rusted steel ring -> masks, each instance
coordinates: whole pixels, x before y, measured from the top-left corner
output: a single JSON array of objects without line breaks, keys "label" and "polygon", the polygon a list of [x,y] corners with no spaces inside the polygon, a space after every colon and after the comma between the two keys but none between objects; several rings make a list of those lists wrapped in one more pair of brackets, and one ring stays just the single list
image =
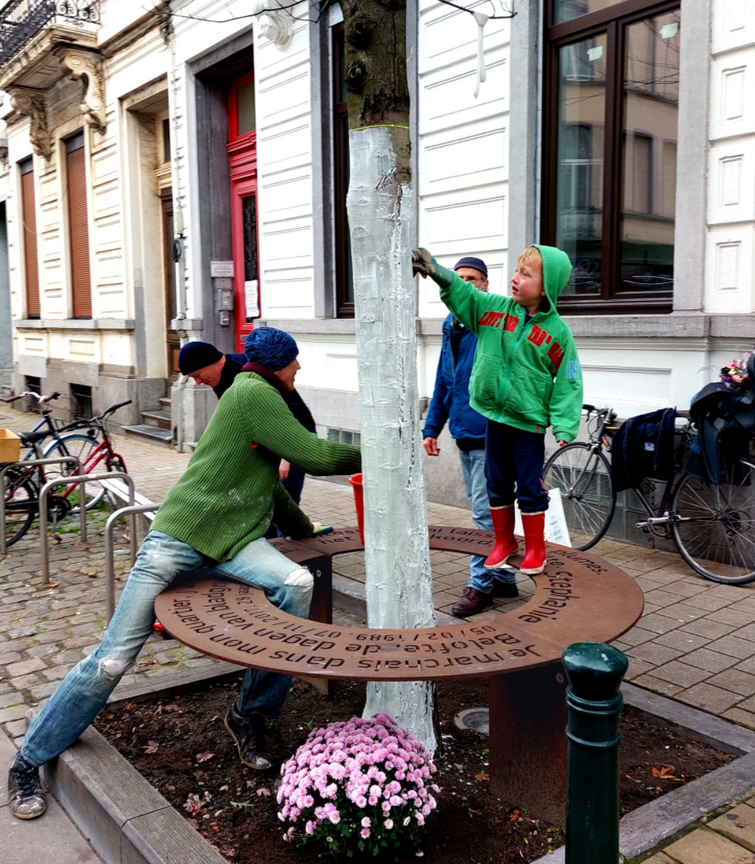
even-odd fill
[{"label": "rusted steel ring", "polygon": [[[617,567],[590,554],[547,543],[548,561],[544,574],[533,577],[536,592],[526,604],[493,618],[443,627],[396,630],[342,627],[297,618],[272,606],[261,590],[221,579],[194,579],[176,583],[158,597],[154,610],[166,630],[179,641],[210,656],[239,665],[294,675],[354,680],[426,680],[496,674],[558,662],[564,648],[577,641],[610,642],[632,627],[643,612],[643,593],[634,581]],[[281,542],[277,547],[305,567],[308,561],[362,548],[357,529],[346,529],[304,542]],[[491,547],[490,532],[431,526],[430,549],[487,555]]]}]

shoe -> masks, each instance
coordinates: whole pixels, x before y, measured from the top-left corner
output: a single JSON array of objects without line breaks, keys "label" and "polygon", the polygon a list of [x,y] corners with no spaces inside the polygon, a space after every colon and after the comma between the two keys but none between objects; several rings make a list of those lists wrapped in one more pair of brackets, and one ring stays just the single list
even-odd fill
[{"label": "shoe", "polygon": [[467,617],[478,613],[492,605],[492,598],[490,594],[486,594],[468,585],[464,590],[462,597],[452,608],[452,614],[458,617]]},{"label": "shoe", "polygon": [[518,588],[516,582],[504,582],[494,578],[492,589],[490,595],[493,598],[517,598],[519,595]]},{"label": "shoe", "polygon": [[8,787],[9,807],[11,814],[17,818],[27,820],[38,818],[46,811],[46,794],[41,784],[38,766],[32,765],[24,759],[19,751],[9,771],[8,780]]},{"label": "shoe", "polygon": [[542,573],[547,562],[544,537],[545,512],[539,513],[532,513],[522,514],[522,521],[525,538],[525,557],[519,569],[522,574],[529,575],[536,575]]},{"label": "shoe", "polygon": [[513,533],[515,522],[515,515],[514,504],[502,507],[491,507],[490,511],[493,523],[495,544],[491,553],[485,561],[483,566],[487,569],[492,570],[500,568],[518,549],[518,545]]},{"label": "shoe", "polygon": [[240,759],[242,763],[253,769],[262,771],[270,769],[273,765],[272,757],[265,750],[265,717],[258,712],[253,712],[249,717],[245,717],[238,713],[234,703],[224,721],[226,727],[236,743]]}]

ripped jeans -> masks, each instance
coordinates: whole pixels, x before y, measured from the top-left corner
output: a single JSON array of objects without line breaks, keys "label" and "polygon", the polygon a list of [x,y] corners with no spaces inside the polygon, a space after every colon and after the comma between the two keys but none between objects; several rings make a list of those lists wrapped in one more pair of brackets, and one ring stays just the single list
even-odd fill
[{"label": "ripped jeans", "polygon": [[[155,619],[154,604],[156,597],[169,586],[177,574],[207,566],[204,557],[190,546],[167,534],[151,530],[141,547],[113,617],[98,648],[70,671],[30,726],[21,749],[22,756],[33,765],[42,765],[68,748],[92,722],[125,672],[132,666],[143,645],[152,632]],[[275,549],[263,537],[248,544],[230,560],[213,566],[212,571],[264,590],[267,600],[282,610],[300,617],[307,617],[313,589],[313,578],[310,573]],[[272,719],[279,715],[291,684],[290,676],[250,669],[246,674],[236,708],[245,717],[255,710]]]}]

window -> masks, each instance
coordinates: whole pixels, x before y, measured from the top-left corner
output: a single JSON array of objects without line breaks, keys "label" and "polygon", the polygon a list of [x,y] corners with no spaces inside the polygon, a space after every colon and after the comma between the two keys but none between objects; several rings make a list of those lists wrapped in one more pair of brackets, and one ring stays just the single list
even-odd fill
[{"label": "window", "polygon": [[328,441],[336,443],[349,444],[360,446],[361,442],[361,434],[358,432],[336,428],[328,427],[326,433],[326,437]]},{"label": "window", "polygon": [[73,415],[74,419],[88,419],[93,416],[92,403],[92,390],[91,386],[75,384],[70,384],[71,404],[73,408]]},{"label": "window", "polygon": [[349,134],[347,101],[345,85],[344,58],[344,25],[341,23],[332,28],[333,130],[335,251],[336,263],[336,308],[338,317],[354,317],[354,297],[350,239],[346,201],[349,182]]},{"label": "window", "polygon": [[[25,376],[25,391],[37,394],[42,396],[41,382],[41,378],[34,376]],[[25,410],[29,413],[41,413],[40,403],[35,399],[27,396],[26,401]]]},{"label": "window", "polygon": [[24,247],[23,247],[26,287],[26,318],[40,318],[41,314],[37,236],[35,188],[34,182],[33,159],[30,157],[19,164],[20,176]]},{"label": "window", "polygon": [[164,163],[171,163],[171,147],[170,124],[170,117],[163,117],[161,123],[162,142],[163,160]]},{"label": "window", "polygon": [[547,57],[543,181],[543,240],[567,251],[575,268],[562,297],[564,310],[620,311],[624,309],[670,309],[673,286],[673,268],[678,104],[680,11],[678,1],[636,0],[551,0],[547,28]]},{"label": "window", "polygon": [[234,80],[229,90],[229,140],[234,141],[256,131],[256,111],[255,96],[254,71]]},{"label": "window", "polygon": [[83,132],[80,132],[65,141],[69,232],[69,243],[72,303],[72,317],[76,319],[90,319],[92,315],[92,302],[89,246],[88,193],[86,177],[86,161]]}]

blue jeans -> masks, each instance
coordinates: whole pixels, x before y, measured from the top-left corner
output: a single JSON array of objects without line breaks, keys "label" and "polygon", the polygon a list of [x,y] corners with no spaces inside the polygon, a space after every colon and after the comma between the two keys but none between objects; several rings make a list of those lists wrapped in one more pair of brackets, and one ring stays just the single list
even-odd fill
[{"label": "blue jeans", "polygon": [[[485,474],[485,450],[476,450],[465,452],[460,450],[459,454],[466,493],[472,509],[472,518],[477,528],[484,530],[492,531],[493,527],[489,504]],[[506,583],[516,583],[514,572],[503,569],[492,571],[484,567],[484,557],[472,556],[470,560],[470,575],[469,586],[484,593],[490,593],[493,587],[494,578]]]},{"label": "blue jeans", "polygon": [[[21,748],[22,756],[34,765],[42,765],[68,748],[92,722],[125,672],[132,666],[144,643],[152,632],[155,619],[154,604],[156,597],[169,586],[177,574],[201,568],[207,569],[204,557],[190,546],[164,533],[151,531],[142,545],[113,617],[97,649],[70,671],[30,726]],[[297,563],[292,562],[262,538],[248,544],[229,561],[212,565],[212,571],[264,590],[266,597],[279,609],[301,617],[307,617],[312,594],[313,582]],[[292,680],[289,676],[249,669],[236,705],[242,716],[257,711],[269,717],[278,717]],[[285,584],[294,571],[299,571],[290,581],[303,584]]]},{"label": "blue jeans", "polygon": [[485,468],[490,502],[495,507],[512,505],[516,499],[522,514],[545,512],[548,508],[549,499],[542,480],[545,449],[545,435],[520,429],[488,419],[486,431],[486,451],[487,456]]}]

